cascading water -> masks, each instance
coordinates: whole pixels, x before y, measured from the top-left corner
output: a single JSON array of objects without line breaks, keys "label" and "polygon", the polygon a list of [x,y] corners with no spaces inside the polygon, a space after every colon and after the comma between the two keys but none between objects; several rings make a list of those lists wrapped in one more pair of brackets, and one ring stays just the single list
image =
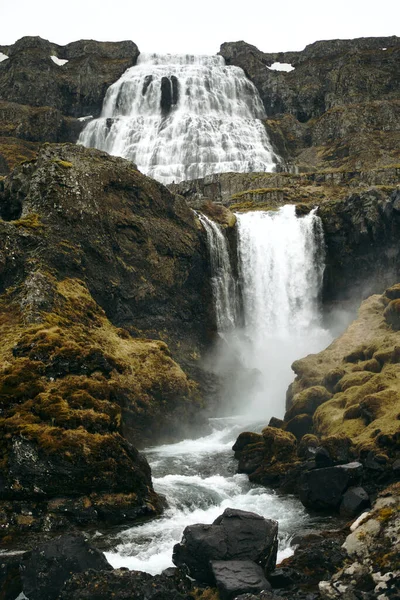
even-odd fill
[{"label": "cascading water", "polygon": [[269,405],[271,414],[283,407],[286,388],[292,377],[290,366],[293,359],[320,349],[329,339],[319,325],[318,312],[318,297],[323,271],[323,240],[320,222],[314,212],[300,219],[296,219],[294,207],[283,207],[279,211],[238,214],[238,233],[240,280],[244,315],[238,319],[238,306],[226,239],[220,227],[203,215],[198,215],[206,230],[210,253],[216,315],[219,333],[223,336],[223,351],[237,353],[248,371],[259,373],[258,390],[236,387],[236,394],[240,401],[237,406],[243,414],[250,405],[247,416],[210,419],[212,433],[205,437],[150,449],[146,452],[151,466],[155,490],[167,497],[168,507],[161,518],[124,531],[107,542],[115,548],[106,555],[113,566],[158,573],[171,565],[173,545],[181,539],[184,526],[195,523],[210,523],[228,507],[251,511],[279,521],[280,549],[278,559],[290,554],[288,542],[291,534],[310,525],[310,518],[298,500],[292,497],[278,495],[248,482],[248,475],[236,474],[236,465],[231,448],[239,433],[244,430],[258,431],[267,423],[265,406]]},{"label": "cascading water", "polygon": [[232,272],[229,253],[228,242],[219,225],[203,214],[197,214],[206,231],[210,257],[211,267],[211,279],[216,317],[217,329],[219,334],[223,335],[228,331],[233,329],[237,323],[239,306],[238,303],[237,284]]},{"label": "cascading water", "polygon": [[318,351],[330,342],[330,334],[321,327],[318,306],[324,268],[324,243],[322,225],[314,210],[302,218],[296,218],[295,206],[284,206],[277,211],[261,212],[251,212],[237,215],[239,264],[244,328],[236,333],[236,339],[232,339],[232,344],[247,369],[252,369],[256,376],[252,391],[237,388],[238,405],[243,405],[243,394],[247,395],[247,405],[250,410],[266,418],[273,416],[283,416],[285,392],[293,377],[291,366],[293,361],[309,353]]},{"label": "cascading water", "polygon": [[89,122],[79,138],[79,143],[89,147],[94,147],[134,161],[142,172],[164,183],[203,177],[208,174],[226,172],[272,171],[278,159],[274,154],[261,119],[265,116],[263,106],[255,86],[247,79],[242,69],[234,66],[226,66],[222,56],[204,56],[141,54],[136,65],[125,72],[121,78],[108,89],[104,102],[101,117]]}]

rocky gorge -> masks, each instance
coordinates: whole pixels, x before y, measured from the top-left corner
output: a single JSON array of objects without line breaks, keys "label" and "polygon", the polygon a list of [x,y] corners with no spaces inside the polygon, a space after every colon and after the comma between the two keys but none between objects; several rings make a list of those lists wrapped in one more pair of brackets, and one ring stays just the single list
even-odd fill
[{"label": "rocky gorge", "polygon": [[[260,588],[243,588],[245,600],[279,598],[397,598],[398,546],[399,405],[399,259],[400,195],[398,37],[345,41],[317,42],[301,52],[268,55],[243,42],[222,45],[221,52],[227,63],[242,67],[259,92],[267,114],[265,127],[282,161],[276,173],[224,173],[165,187],[140,173],[132,163],[97,150],[75,145],[87,115],[98,116],[107,87],[138,59],[139,51],[133,42],[109,43],[81,41],[62,47],[38,38],[25,38],[0,50],[8,58],[0,62],[0,250],[1,406],[0,521],[4,548],[11,548],[16,535],[32,535],[30,546],[65,529],[115,525],[154,517],[163,511],[165,500],[154,491],[148,462],[136,447],[176,439],[200,424],[202,411],[215,405],[220,384],[202,361],[217,334],[205,232],[190,207],[201,210],[224,225],[234,253],[236,241],[233,212],[275,209],[284,204],[296,204],[297,215],[305,215],[316,205],[324,228],[326,252],[322,299],[327,321],[335,308],[361,306],[358,318],[327,349],[293,363],[296,378],[287,393],[285,419],[272,419],[261,433],[242,432],[234,447],[239,470],[256,483],[298,495],[310,511],[329,511],[351,520],[372,505],[370,512],[351,534],[347,525],[333,533],[311,533],[298,540],[296,553],[278,568],[258,555],[250,559],[262,570]],[[238,596],[214,574],[228,566],[216,564],[213,575],[205,578],[184,559],[176,559],[180,570],[156,576],[112,569],[99,554],[61,577],[56,567],[56,587],[43,592],[26,573],[49,573],[59,550],[38,548],[32,555],[3,558],[1,597],[13,599],[22,591],[31,598],[160,598],[209,598]],[[293,64],[295,70],[285,74],[268,68],[276,61]],[[244,554],[211,555],[215,562],[242,560]],[[51,556],[45,566],[35,563],[35,552]],[[192,584],[183,571],[187,568],[198,584]],[[85,540],[69,542],[85,546]]]}]

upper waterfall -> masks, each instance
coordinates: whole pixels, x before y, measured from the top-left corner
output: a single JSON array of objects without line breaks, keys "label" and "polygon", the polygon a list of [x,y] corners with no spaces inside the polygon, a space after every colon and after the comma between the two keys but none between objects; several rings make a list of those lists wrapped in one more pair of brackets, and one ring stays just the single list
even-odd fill
[{"label": "upper waterfall", "polygon": [[136,66],[130,68],[108,89],[100,118],[90,121],[79,137],[79,143],[89,147],[94,147],[134,161],[142,172],[164,183],[168,183],[203,177],[208,174],[226,172],[272,171],[278,160],[273,151],[261,119],[265,116],[263,106],[255,86],[247,79],[242,69],[234,66],[226,66],[222,56],[206,56],[141,54]]}]

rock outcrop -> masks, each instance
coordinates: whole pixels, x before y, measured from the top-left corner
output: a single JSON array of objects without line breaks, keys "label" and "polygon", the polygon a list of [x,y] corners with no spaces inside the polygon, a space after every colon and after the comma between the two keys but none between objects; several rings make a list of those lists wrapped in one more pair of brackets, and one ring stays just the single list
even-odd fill
[{"label": "rock outcrop", "polygon": [[103,99],[109,86],[118,79],[127,68],[135,64],[140,51],[132,41],[116,42],[98,42],[91,40],[81,40],[61,47],[39,37],[24,37],[11,46],[0,46],[0,52],[9,58],[0,62],[0,174],[7,174],[22,160],[30,160],[36,153],[39,142],[76,142],[85,122],[78,118],[89,116],[97,117],[101,111]]},{"label": "rock outcrop", "polygon": [[[158,439],[174,439],[179,429],[196,419],[201,397],[198,386],[172,357],[188,356],[184,365],[196,372],[200,351],[207,339],[207,324],[212,325],[206,249],[193,212],[163,186],[141,175],[130,162],[73,145],[44,145],[37,159],[19,167],[0,186],[0,300],[1,356],[0,387],[1,417],[0,511],[3,532],[65,528],[69,522],[84,524],[99,521],[115,523],[159,513],[163,502],[152,490],[149,465],[134,447]],[[202,292],[205,298],[199,307]]]},{"label": "rock outcrop", "polygon": [[[286,160],[304,170],[343,167],[357,169],[364,165],[374,166],[398,162],[399,134],[399,83],[397,63],[400,50],[399,37],[393,36],[384,38],[365,38],[350,40],[336,40],[315,42],[300,52],[264,53],[244,42],[226,43],[221,46],[220,53],[228,63],[241,67],[259,90],[268,116],[266,126],[279,154]],[[278,71],[271,67],[275,62],[288,63],[295,68],[289,72]]]}]

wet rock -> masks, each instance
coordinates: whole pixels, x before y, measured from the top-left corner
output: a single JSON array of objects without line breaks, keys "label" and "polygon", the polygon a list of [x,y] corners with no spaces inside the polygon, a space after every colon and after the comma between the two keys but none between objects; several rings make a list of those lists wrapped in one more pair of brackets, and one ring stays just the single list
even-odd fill
[{"label": "wet rock", "polygon": [[271,417],[271,418],[268,424],[269,427],[282,428],[283,428],[284,424],[284,421],[281,419],[275,417]]},{"label": "wet rock", "polygon": [[306,529],[301,531],[294,535],[291,541],[291,546],[297,546],[295,545],[305,546],[311,542],[319,541],[323,541],[323,532],[316,529],[315,530],[311,529]]},{"label": "wet rock", "polygon": [[361,487],[350,487],[345,493],[341,502],[339,511],[342,516],[351,517],[357,516],[359,514],[366,508],[370,505],[369,497],[366,491]]},{"label": "wet rock", "polygon": [[0,596],[1,600],[14,600],[22,593],[22,584],[20,572],[20,564],[25,553],[21,552],[2,552],[0,555]]},{"label": "wet rock", "polygon": [[282,589],[290,587],[295,584],[299,577],[298,573],[294,569],[287,567],[282,567],[276,569],[268,575],[268,580],[271,585],[273,589]]},{"label": "wet rock", "polygon": [[118,570],[96,572],[90,571],[75,575],[65,584],[57,600],[97,600],[110,600],[110,598],[117,600],[188,600],[194,597],[188,594],[192,587],[191,581],[186,577],[179,570],[175,569],[173,574],[164,574],[153,576],[148,573],[133,571],[126,569],[116,569]]},{"label": "wet rock", "polygon": [[210,525],[199,524],[186,527],[184,531],[182,541],[174,546],[173,561],[178,567],[187,566],[190,576],[199,581],[210,584],[214,582],[213,576],[209,565],[209,561],[234,560],[251,560],[257,563],[267,572],[274,568],[276,560],[278,526],[276,521],[265,519],[257,514],[228,508]]},{"label": "wet rock", "polygon": [[357,484],[360,480],[362,472],[362,465],[357,462],[353,462],[346,465],[342,465],[331,467],[312,470],[303,474],[300,483],[300,500],[306,508],[316,510],[327,510],[338,509],[345,491],[351,486]]},{"label": "wet rock", "polygon": [[211,569],[220,594],[221,600],[232,600],[240,594],[246,593],[259,592],[271,589],[270,585],[266,579],[262,568],[251,560],[242,560],[238,561],[232,560],[230,561],[211,561]]},{"label": "wet rock", "polygon": [[329,453],[326,448],[322,447],[318,447],[315,451],[314,458],[316,466],[316,468],[324,468],[333,466],[333,461]]},{"label": "wet rock", "polygon": [[105,558],[103,553],[89,545],[82,534],[68,534],[41,545],[23,557],[20,568],[23,593],[31,600],[56,600],[64,584],[73,574],[82,572],[90,569],[94,571],[111,570],[112,568]]}]

